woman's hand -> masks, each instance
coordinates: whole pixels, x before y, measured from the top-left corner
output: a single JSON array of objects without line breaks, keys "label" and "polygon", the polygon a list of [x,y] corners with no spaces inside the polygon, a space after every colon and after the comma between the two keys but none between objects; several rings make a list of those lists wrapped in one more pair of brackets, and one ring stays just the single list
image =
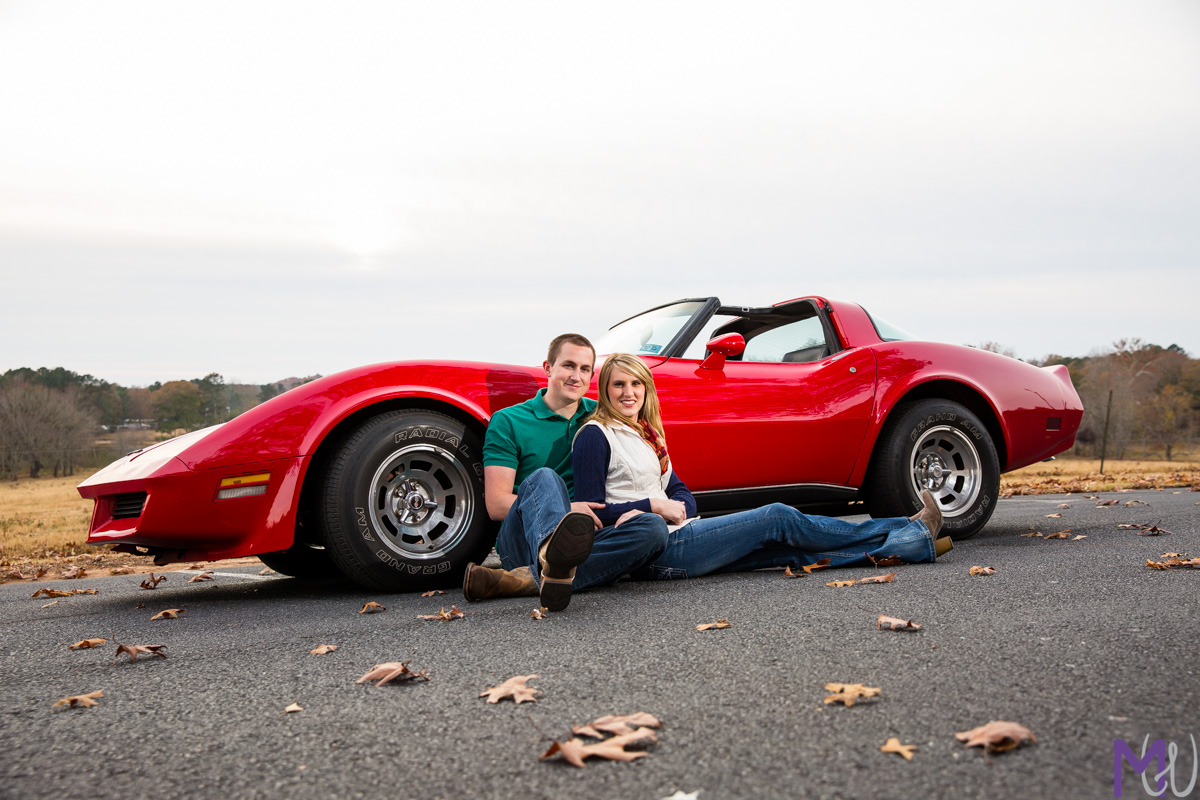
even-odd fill
[{"label": "woman's hand", "polygon": [[651,512],[662,516],[667,523],[673,525],[678,525],[683,523],[686,518],[686,508],[684,503],[668,499],[650,498]]},{"label": "woman's hand", "polygon": [[636,516],[645,513],[637,509],[631,509],[620,516],[614,525],[614,527],[620,526],[623,522]]}]

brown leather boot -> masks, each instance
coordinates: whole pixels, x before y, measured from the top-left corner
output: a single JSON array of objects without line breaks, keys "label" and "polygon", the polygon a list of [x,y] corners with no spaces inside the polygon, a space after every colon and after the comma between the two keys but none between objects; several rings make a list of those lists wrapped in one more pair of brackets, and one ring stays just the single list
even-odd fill
[{"label": "brown leather boot", "polygon": [[526,566],[510,571],[488,568],[469,563],[464,574],[463,593],[466,600],[471,602],[501,597],[518,597],[539,595],[539,588],[532,576],[530,568]]},{"label": "brown leather boot", "polygon": [[916,514],[910,517],[910,521],[920,520],[925,523],[934,539],[937,539],[943,523],[943,516],[939,505],[929,490],[925,489],[921,493],[921,498],[923,502],[923,508]]}]

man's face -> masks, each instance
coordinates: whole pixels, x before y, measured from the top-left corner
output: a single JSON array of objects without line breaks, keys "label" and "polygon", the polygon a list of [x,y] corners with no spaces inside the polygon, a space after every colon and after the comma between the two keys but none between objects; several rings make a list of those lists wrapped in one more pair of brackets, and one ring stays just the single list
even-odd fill
[{"label": "man's face", "polygon": [[559,405],[578,401],[584,396],[591,382],[595,356],[590,348],[565,342],[559,349],[555,363],[545,362],[543,365],[548,377],[547,398],[552,404]]}]

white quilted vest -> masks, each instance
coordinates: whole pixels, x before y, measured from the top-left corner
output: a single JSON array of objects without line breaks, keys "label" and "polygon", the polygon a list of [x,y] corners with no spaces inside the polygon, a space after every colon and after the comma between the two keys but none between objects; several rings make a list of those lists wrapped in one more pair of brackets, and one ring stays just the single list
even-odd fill
[{"label": "white quilted vest", "polygon": [[670,462],[666,474],[661,473],[660,462],[652,447],[634,430],[626,426],[610,427],[594,420],[586,423],[583,427],[596,426],[603,432],[611,450],[606,482],[606,503],[631,502],[648,498],[668,499],[665,490],[672,473]]}]

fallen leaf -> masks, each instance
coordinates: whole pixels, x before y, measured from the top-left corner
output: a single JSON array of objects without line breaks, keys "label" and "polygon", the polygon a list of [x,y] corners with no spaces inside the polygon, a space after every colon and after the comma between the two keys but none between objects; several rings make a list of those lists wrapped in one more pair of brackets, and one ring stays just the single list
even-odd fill
[{"label": "fallen leaf", "polygon": [[527,701],[537,702],[536,695],[543,694],[542,690],[525,685],[527,681],[539,677],[539,675],[533,674],[522,676],[514,676],[498,686],[485,689],[478,697],[488,697],[487,703],[494,704],[507,697],[511,697],[518,704]]},{"label": "fallen leaf", "polygon": [[1020,534],[1019,536],[1023,538],[1041,537],[1044,535],[1040,532],[1029,532],[1031,533]]},{"label": "fallen leaf", "polygon": [[60,573],[63,579],[75,579],[85,577],[87,573],[86,570],[78,566],[73,566],[65,570]]},{"label": "fallen leaf", "polygon": [[891,630],[900,631],[908,631],[921,629],[922,625],[916,624],[911,621],[880,614],[877,619],[877,629],[881,630],[886,628]]},{"label": "fallen leaf", "polygon": [[152,617],[151,621],[163,619],[173,619],[177,618],[182,614],[186,613],[186,609],[165,609]]},{"label": "fallen leaf", "polygon": [[103,696],[103,691],[96,691],[87,694],[67,697],[60,700],[54,703],[55,707],[67,705],[71,707],[89,707],[98,705],[95,699]]},{"label": "fallen leaf", "polygon": [[816,571],[827,568],[831,562],[830,558],[824,558],[812,564],[802,566],[802,568],[806,574],[811,574]]},{"label": "fallen leaf", "polygon": [[1166,552],[1162,554],[1162,557],[1167,558],[1181,558],[1183,554],[1176,552]]},{"label": "fallen leaf", "polygon": [[547,618],[548,614],[547,613],[548,609],[545,607],[539,607],[532,610],[530,615],[533,619],[537,620],[541,620]]},{"label": "fallen leaf", "polygon": [[274,570],[268,567],[260,570],[259,575],[269,575],[276,574]]},{"label": "fallen leaf", "polygon": [[205,571],[192,577],[187,581],[190,583],[214,580],[214,574],[210,571]]},{"label": "fallen leaf", "polygon": [[835,692],[824,699],[824,704],[841,703],[848,707],[854,706],[859,698],[871,698],[879,695],[881,690],[877,687],[869,687],[862,684],[846,684],[833,682],[825,684],[825,690]]},{"label": "fallen leaf", "polygon": [[355,682],[356,684],[378,679],[376,686],[381,686],[394,680],[409,681],[420,679],[427,681],[431,680],[425,670],[414,672],[408,669],[408,662],[386,662],[375,666]]},{"label": "fallen leaf", "polygon": [[889,567],[905,565],[906,563],[899,556],[891,555],[876,559],[868,555],[868,559],[877,567]]},{"label": "fallen leaf", "polygon": [[887,574],[862,578],[857,581],[861,584],[874,583],[892,583],[896,574],[897,573],[893,572]]},{"label": "fallen leaf", "polygon": [[59,600],[54,600],[50,602],[42,605],[41,608],[46,608],[57,605],[59,602]]},{"label": "fallen leaf", "polygon": [[90,639],[86,639],[69,646],[69,650],[77,650],[93,648],[97,647],[108,640],[105,638],[92,638]]},{"label": "fallen leaf", "polygon": [[628,715],[606,715],[586,725],[573,727],[572,734],[594,738],[603,738],[605,734],[621,735],[634,732],[638,728],[646,727],[651,728],[659,728],[662,724],[657,718],[647,712],[639,712]]},{"label": "fallen leaf", "polygon": [[16,580],[28,580],[30,577],[21,572],[19,568],[14,567],[7,573],[7,577]]},{"label": "fallen leaf", "polygon": [[1126,507],[1141,505],[1148,506],[1149,504],[1143,501],[1136,499],[1124,502],[1122,505]]},{"label": "fallen leaf", "polygon": [[1157,525],[1151,525],[1147,526],[1143,526],[1142,530],[1139,531],[1137,535],[1144,536],[1171,535],[1171,532],[1161,528]]},{"label": "fallen leaf", "polygon": [[1044,539],[1068,539],[1071,531],[1069,528],[1065,530],[1046,535]]},{"label": "fallen leaf", "polygon": [[322,645],[309,651],[311,655],[325,655],[338,649],[338,645]]},{"label": "fallen leaf", "polygon": [[1078,541],[1083,539],[1088,538],[1087,535],[1077,535],[1073,537],[1072,537],[1071,541]]},{"label": "fallen leaf", "polygon": [[87,589],[76,589],[71,591],[70,594],[75,595],[85,594],[90,595],[94,595],[98,593],[98,589],[92,588]]},{"label": "fallen leaf", "polygon": [[564,743],[554,742],[546,752],[540,756],[538,760],[546,760],[558,755],[570,763],[578,767],[584,767],[584,758],[597,757],[612,760],[629,761],[648,756],[646,751],[626,751],[625,747],[636,744],[657,741],[657,736],[652,729],[642,727],[628,734],[616,736],[602,742],[586,743],[576,737]]},{"label": "fallen leaf", "polygon": [[71,596],[74,592],[43,588],[37,591],[31,595],[31,598],[46,597],[44,598],[66,597]]},{"label": "fallen leaf", "polygon": [[116,656],[126,653],[130,658],[130,662],[136,662],[138,654],[151,655],[166,658],[165,645],[139,645],[131,646],[118,644]]},{"label": "fallen leaf", "polygon": [[1157,570],[1170,570],[1174,566],[1171,561],[1165,562],[1159,562],[1147,559],[1146,566]]},{"label": "fallen leaf", "polygon": [[374,613],[378,613],[386,610],[386,607],[379,603],[374,601],[368,601],[362,608],[359,613],[361,614]]},{"label": "fallen leaf", "polygon": [[796,578],[803,577],[803,575],[797,573],[793,573],[790,568],[790,566],[786,566],[782,577],[787,578]]},{"label": "fallen leaf", "polygon": [[418,619],[445,621],[449,621],[462,618],[464,614],[456,605],[452,605],[451,611],[447,611],[443,606],[438,613],[430,615],[418,615]]},{"label": "fallen leaf", "polygon": [[1102,500],[1096,503],[1096,507],[1105,507],[1118,505],[1120,501],[1116,499],[1105,499],[1107,500]]},{"label": "fallen leaf", "polygon": [[696,631],[704,631],[714,629],[720,629],[732,627],[728,621],[723,619],[719,619],[715,622],[701,624],[696,626]]},{"label": "fallen leaf", "polygon": [[141,582],[140,587],[146,589],[155,589],[160,582],[167,580],[167,576],[165,575],[157,576],[152,572],[149,577]]},{"label": "fallen leaf", "polygon": [[851,579],[847,580],[843,580],[839,581],[827,582],[825,585],[836,588],[839,588],[851,586],[855,584],[857,580]]},{"label": "fallen leaf", "polygon": [[969,570],[969,575],[990,575],[994,574],[996,570],[992,567],[976,566],[972,566]]},{"label": "fallen leaf", "polygon": [[437,595],[441,595],[447,593],[443,590],[430,590],[421,594],[422,597],[429,597]]},{"label": "fallen leaf", "polygon": [[1036,742],[1036,738],[1032,732],[1024,726],[1017,723],[1002,721],[992,721],[987,724],[968,731],[955,733],[956,738],[966,743],[967,747],[982,746],[989,752],[1002,752],[1013,749],[1027,741]]},{"label": "fallen leaf", "polygon": [[294,702],[284,708],[284,713],[290,713],[299,712],[304,710],[302,706],[295,702]]},{"label": "fallen leaf", "polygon": [[1061,518],[1063,514],[1059,513],[1051,513],[1053,514],[1048,514],[1047,513],[1046,518]]},{"label": "fallen leaf", "polygon": [[913,757],[913,752],[917,749],[915,745],[902,745],[897,737],[890,737],[887,741],[880,749],[886,753],[895,753],[900,755],[910,762]]},{"label": "fallen leaf", "polygon": [[1066,503],[1063,503],[1056,506],[1061,509],[1066,509],[1070,508],[1070,504]]},{"label": "fallen leaf", "polygon": [[133,572],[133,568],[126,566],[119,566],[112,569],[111,574],[114,575],[122,575],[129,574]]}]

